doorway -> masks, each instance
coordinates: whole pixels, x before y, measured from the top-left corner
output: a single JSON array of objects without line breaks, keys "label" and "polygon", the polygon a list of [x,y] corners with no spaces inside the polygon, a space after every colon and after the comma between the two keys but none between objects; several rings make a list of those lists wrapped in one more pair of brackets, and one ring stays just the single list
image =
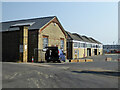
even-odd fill
[{"label": "doorway", "polygon": [[91,56],[91,48],[87,48],[87,56]]},{"label": "doorway", "polygon": [[94,54],[97,55],[97,49],[94,49]]}]

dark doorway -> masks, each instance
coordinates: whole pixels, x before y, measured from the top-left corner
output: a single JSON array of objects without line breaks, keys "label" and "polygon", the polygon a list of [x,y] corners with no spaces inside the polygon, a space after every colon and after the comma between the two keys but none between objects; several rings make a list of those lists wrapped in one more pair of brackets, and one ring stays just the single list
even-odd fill
[{"label": "dark doorway", "polygon": [[97,49],[94,49],[94,54],[97,55]]},{"label": "dark doorway", "polygon": [[87,48],[87,56],[91,56],[91,48]]},{"label": "dark doorway", "polygon": [[67,59],[72,59],[72,42],[67,42]]}]

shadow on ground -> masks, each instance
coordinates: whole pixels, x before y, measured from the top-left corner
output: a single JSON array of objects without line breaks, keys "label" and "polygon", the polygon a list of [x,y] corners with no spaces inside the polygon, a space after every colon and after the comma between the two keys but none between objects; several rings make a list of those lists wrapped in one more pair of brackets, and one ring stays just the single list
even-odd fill
[{"label": "shadow on ground", "polygon": [[74,73],[82,73],[91,74],[95,74],[104,75],[115,76],[119,77],[120,76],[120,72],[107,71],[93,71],[85,70],[83,71],[71,71]]}]

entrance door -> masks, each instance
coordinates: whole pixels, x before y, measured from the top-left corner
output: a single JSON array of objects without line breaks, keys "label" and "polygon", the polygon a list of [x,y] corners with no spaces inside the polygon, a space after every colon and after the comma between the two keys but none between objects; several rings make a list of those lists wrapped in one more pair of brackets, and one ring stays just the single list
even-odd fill
[{"label": "entrance door", "polygon": [[87,56],[89,56],[89,49],[87,49]]},{"label": "entrance door", "polygon": [[91,56],[91,49],[89,48],[87,48],[87,56]]},{"label": "entrance door", "polygon": [[97,49],[94,49],[94,54],[97,55]]}]

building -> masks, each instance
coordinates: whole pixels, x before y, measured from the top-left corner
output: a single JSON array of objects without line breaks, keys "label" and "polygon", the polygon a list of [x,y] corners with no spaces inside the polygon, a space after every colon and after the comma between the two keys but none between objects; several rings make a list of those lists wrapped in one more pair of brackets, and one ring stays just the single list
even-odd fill
[{"label": "building", "polygon": [[[79,56],[76,55],[75,57],[74,53],[77,53],[75,54],[80,53],[77,51],[78,50],[74,48],[78,45],[74,45],[75,41],[82,41],[82,40],[71,33],[67,31],[66,30],[67,38],[67,57],[68,59],[77,58]],[[78,55],[79,55],[80,54],[78,54]]]},{"label": "building", "polygon": [[66,40],[67,36],[62,26],[56,16],[52,16],[50,17],[46,17],[30,19],[20,20],[4,22],[0,23],[1,24],[2,24],[1,30],[2,36],[2,60],[5,61],[14,61],[31,62],[32,60],[32,58],[33,56],[36,61],[37,62],[45,61],[45,57],[43,50],[46,46],[54,46],[60,48],[58,49],[63,49],[64,53],[66,52]]},{"label": "building", "polygon": [[104,53],[120,53],[120,45],[103,45],[103,49]]},{"label": "building", "polygon": [[76,59],[85,57],[89,56],[100,55],[102,54],[103,47],[102,49],[102,43],[90,37],[84,36],[82,36],[76,33],[71,33],[67,31],[65,31],[61,24],[56,16],[52,16],[50,17],[45,17],[29,19],[20,20],[4,22],[0,23],[0,26],[2,26],[0,32],[2,35],[2,60],[5,61],[14,61],[31,62],[34,57],[34,59],[35,62],[44,62],[45,60],[45,53],[44,51],[45,47],[49,46],[50,47],[58,47],[58,49],[62,49],[65,54],[67,59]]},{"label": "building", "polygon": [[66,58],[71,59],[76,59],[77,57],[77,59],[90,56],[98,55],[102,55],[103,54],[102,51],[103,53],[103,48],[101,47],[103,47],[102,43],[101,43],[98,41],[90,37],[89,38],[86,36],[82,36],[76,33],[71,33],[67,31],[66,32],[68,36],[67,39],[67,50],[68,52],[67,53],[68,57]]},{"label": "building", "polygon": [[92,43],[93,55],[102,55],[103,53],[103,44],[100,42],[90,37],[89,39],[90,39]]}]

